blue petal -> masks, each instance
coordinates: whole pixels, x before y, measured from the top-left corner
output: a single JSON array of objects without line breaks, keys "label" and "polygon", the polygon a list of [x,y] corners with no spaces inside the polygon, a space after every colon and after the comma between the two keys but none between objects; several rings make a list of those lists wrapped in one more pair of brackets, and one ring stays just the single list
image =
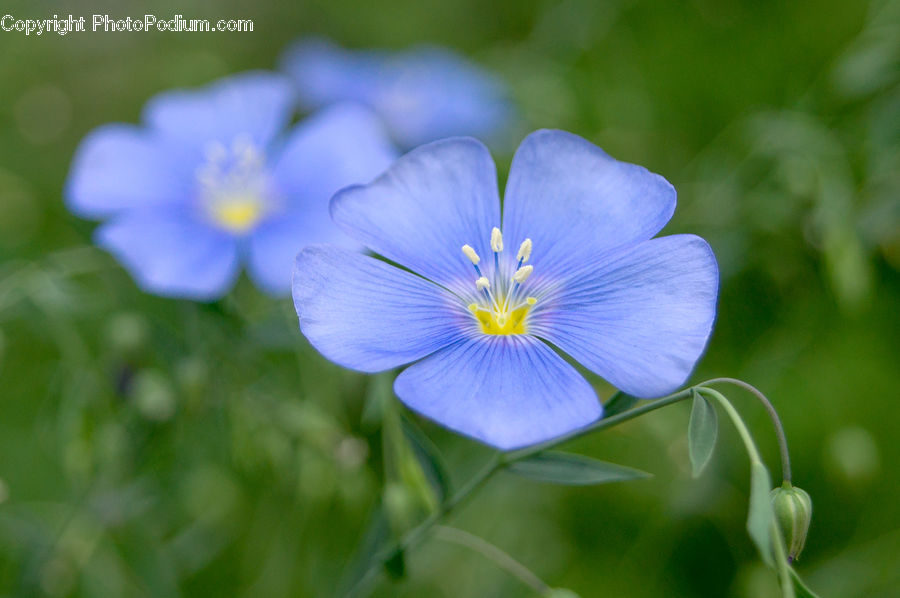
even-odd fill
[{"label": "blue petal", "polygon": [[113,124],[96,128],[79,144],[66,185],[65,198],[70,209],[81,217],[102,218],[123,210],[185,201],[191,190],[192,180],[190,166],[173,158],[165,143],[132,125]]},{"label": "blue petal", "polygon": [[325,109],[301,123],[290,135],[281,151],[277,152],[273,172],[274,185],[285,204],[284,212],[261,224],[251,235],[249,249],[249,273],[262,289],[274,295],[290,293],[291,272],[296,254],[306,245],[326,242],[349,248],[360,249],[360,244],[346,236],[333,222],[329,213],[329,200],[335,192],[348,185],[368,182],[388,167],[396,155],[380,123],[371,112],[358,106],[344,104]]},{"label": "blue petal", "polygon": [[381,123],[373,113],[357,105],[341,104],[324,109],[304,121],[293,130],[280,153],[277,152],[272,171],[277,187],[290,204],[315,209],[316,222],[310,228],[331,223],[327,204],[335,192],[348,185],[367,183],[383,172],[397,156]]},{"label": "blue petal", "polygon": [[130,211],[101,226],[96,233],[96,243],[111,252],[129,271],[143,290],[154,294],[205,301],[220,298],[232,286],[239,271],[237,242],[231,235],[214,229],[196,221],[184,210],[163,208]]},{"label": "blue petal", "polygon": [[707,344],[715,317],[718,282],[717,264],[711,249],[703,239],[692,235],[675,235],[650,240],[607,254],[540,299],[533,311],[529,325],[530,332],[549,341],[624,392],[642,398],[662,396],[675,390],[685,383]]},{"label": "blue petal", "polygon": [[407,148],[446,137],[464,135],[483,137],[495,133],[510,121],[512,110],[505,87],[498,79],[456,54],[441,48],[424,46],[398,53],[371,51],[349,52],[324,39],[310,39],[295,44],[287,50],[282,60],[283,67],[296,81],[301,102],[311,109],[342,100],[361,102],[375,109],[386,122],[397,140]]},{"label": "blue petal", "polygon": [[459,135],[490,137],[509,122],[512,110],[500,81],[453,53],[438,48],[422,47],[396,57],[385,64],[383,77],[374,101],[375,108],[386,120],[400,143],[410,147],[445,137]]},{"label": "blue petal", "polygon": [[378,75],[385,55],[376,52],[354,54],[323,38],[311,37],[294,43],[285,50],[280,61],[282,70],[290,75],[296,82],[299,103],[308,110],[315,109],[341,101],[355,101],[371,106],[378,83]]},{"label": "blue petal", "polygon": [[245,138],[264,149],[288,123],[292,114],[293,92],[289,82],[283,77],[276,74],[255,71],[230,76],[198,90],[178,90],[161,93],[150,100],[145,107],[144,119],[147,124],[167,138],[176,140],[198,151],[210,142],[217,141],[227,145],[239,138]]},{"label": "blue petal", "polygon": [[552,271],[556,275],[590,261],[592,256],[628,244],[649,239],[663,228],[675,211],[676,191],[666,180],[639,166],[616,161],[596,146],[577,136],[563,131],[541,130],[528,136],[519,147],[513,160],[504,200],[504,239],[511,247],[528,238],[533,240],[532,262],[536,273]]},{"label": "blue petal", "polygon": [[398,376],[394,386],[397,396],[412,409],[451,429],[503,450],[508,450],[545,441],[583,427],[600,417],[602,409],[592,388],[581,375],[541,341],[527,336],[480,336],[453,345],[413,365]]},{"label": "blue petal", "polygon": [[495,166],[487,149],[478,141],[465,138],[453,138],[422,146],[398,159],[387,172],[368,185],[348,188],[337,194],[331,201],[331,213],[334,220],[352,236],[376,252],[436,282],[462,293],[469,292],[476,277],[472,265],[461,252],[463,244],[470,244],[484,259],[490,255],[490,231],[500,220]]},{"label": "blue petal", "polygon": [[332,246],[322,245],[305,248],[297,257],[293,280],[293,296],[302,331],[313,346],[329,359],[346,367],[367,372],[386,370],[421,358],[461,338],[463,328],[470,318],[459,301],[434,284],[379,260]]}]

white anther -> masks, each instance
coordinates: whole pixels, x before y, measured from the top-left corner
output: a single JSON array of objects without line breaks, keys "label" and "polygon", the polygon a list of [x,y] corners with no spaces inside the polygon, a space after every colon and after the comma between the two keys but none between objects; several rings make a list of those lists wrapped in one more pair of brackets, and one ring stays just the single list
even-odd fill
[{"label": "white anther", "polygon": [[472,247],[467,244],[462,246],[462,251],[466,256],[474,265],[478,265],[480,261],[480,258],[476,252]]},{"label": "white anther", "polygon": [[522,263],[527,262],[530,257],[532,250],[532,242],[530,238],[526,238],[521,244],[517,255],[517,259],[521,261]]},{"label": "white anther", "polygon": [[502,252],[503,246],[502,234],[499,228],[494,227],[491,232],[491,240],[490,242],[492,251],[496,253]]},{"label": "white anther", "polygon": [[487,278],[482,276],[476,280],[476,286],[478,290],[482,290],[490,287],[490,283]]},{"label": "white anther", "polygon": [[524,282],[531,274],[533,271],[533,266],[527,265],[520,268],[514,273],[513,278],[514,281],[520,284]]}]

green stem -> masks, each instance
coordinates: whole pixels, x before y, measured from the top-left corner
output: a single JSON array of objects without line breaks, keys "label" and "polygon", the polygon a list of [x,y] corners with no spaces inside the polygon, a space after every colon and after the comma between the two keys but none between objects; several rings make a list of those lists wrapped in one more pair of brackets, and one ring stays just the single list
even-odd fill
[{"label": "green stem", "polygon": [[744,444],[752,465],[760,464],[764,464],[753,439],[748,429],[737,411],[724,395],[713,389],[701,386],[696,389],[700,393],[708,396],[718,402],[729,417],[737,430]]},{"label": "green stem", "polygon": [[598,420],[592,424],[563,436],[538,444],[504,454],[501,458],[505,464],[510,464],[535,454],[555,447],[559,445],[590,433],[614,426],[644,414],[674,403],[690,398],[695,387],[689,387],[673,394],[647,403],[610,417]]},{"label": "green stem", "polygon": [[[774,408],[761,392],[750,385],[739,380],[730,378],[715,378],[628,410],[597,421],[590,425],[557,438],[508,453],[495,453],[481,471],[474,476],[459,490],[439,506],[437,510],[417,526],[407,532],[396,544],[381,552],[374,558],[370,567],[359,581],[346,595],[353,596],[376,576],[385,562],[398,553],[406,551],[423,540],[430,530],[485,484],[494,474],[509,465],[543,451],[554,448],[564,443],[594,432],[612,427],[666,406],[692,397],[694,390],[703,393],[720,403],[733,422],[745,445],[752,463],[763,463],[752,437],[737,411],[721,393],[703,385],[717,383],[728,383],[735,384],[751,392],[763,403],[773,420],[782,454],[782,467],[785,481],[790,481],[790,465],[783,428]],[[783,541],[778,541],[775,548],[784,595],[794,597],[793,588],[787,568]],[[781,539],[781,533],[775,524],[776,537]]]},{"label": "green stem", "polygon": [[384,563],[399,552],[404,552],[424,539],[429,530],[460,505],[473,493],[486,483],[495,473],[510,464],[590,433],[617,425],[673,403],[690,398],[695,387],[691,387],[624,412],[595,422],[588,426],[549,441],[507,453],[495,453],[484,468],[448,499],[432,514],[417,526],[407,532],[396,544],[381,552],[374,558],[370,567],[358,582],[350,590],[345,596],[353,596],[373,579],[377,575]]},{"label": "green stem", "polygon": [[537,594],[544,595],[551,590],[550,586],[543,581],[529,569],[498,547],[477,536],[456,528],[440,525],[436,525],[434,531],[435,537],[444,541],[457,544],[479,553],[496,564],[500,568],[505,570],[533,589]]},{"label": "green stem", "polygon": [[786,437],[782,423],[775,408],[769,400],[762,392],[752,385],[739,379],[725,377],[710,379],[702,384],[731,384],[739,387],[751,393],[763,405],[769,416],[773,424],[775,430],[781,458],[782,478],[784,482],[791,483],[792,473]]},{"label": "green stem", "polygon": [[[765,467],[755,443],[745,423],[728,399],[721,393],[713,389],[699,386],[696,391],[716,400],[729,417],[737,430],[744,444],[752,466],[759,465]],[[795,594],[788,566],[787,557],[781,532],[773,516],[771,520],[771,530],[775,554],[774,559],[782,589],[782,593],[785,598],[794,598]]]}]

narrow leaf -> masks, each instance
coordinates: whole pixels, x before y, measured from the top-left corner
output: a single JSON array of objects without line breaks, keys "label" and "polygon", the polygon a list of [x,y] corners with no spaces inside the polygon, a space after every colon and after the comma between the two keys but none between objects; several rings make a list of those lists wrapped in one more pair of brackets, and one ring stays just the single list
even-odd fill
[{"label": "narrow leaf", "polygon": [[819,596],[812,591],[801,579],[796,571],[792,568],[790,568],[790,574],[797,598],[819,598]]},{"label": "narrow leaf", "polygon": [[693,402],[689,424],[688,435],[688,442],[689,454],[694,477],[698,477],[709,462],[714,450],[718,431],[717,414],[713,406],[701,395],[696,390],[693,394]]},{"label": "narrow leaf", "polygon": [[437,499],[438,504],[442,503],[451,493],[450,479],[446,465],[437,448],[413,421],[404,415],[401,422],[404,434],[408,440],[415,456],[419,463],[425,476],[432,487]]},{"label": "narrow leaf", "polygon": [[634,397],[618,391],[603,405],[603,417],[605,418],[610,417],[631,409],[640,400]]},{"label": "narrow leaf", "polygon": [[592,485],[651,477],[648,473],[632,468],[601,461],[584,456],[560,452],[542,452],[511,464],[507,468],[510,472],[523,477],[544,482],[566,485]]},{"label": "narrow leaf", "polygon": [[748,533],[756,545],[763,561],[770,566],[774,566],[772,529],[775,524],[774,514],[769,498],[771,483],[769,474],[763,463],[754,463],[751,467],[751,482],[749,512],[747,523]]},{"label": "narrow leaf", "polygon": [[338,587],[337,595],[343,596],[347,594],[361,582],[369,568],[373,565],[376,556],[384,547],[390,539],[389,526],[383,505],[378,504],[370,515],[366,529],[349,563],[345,569]]}]

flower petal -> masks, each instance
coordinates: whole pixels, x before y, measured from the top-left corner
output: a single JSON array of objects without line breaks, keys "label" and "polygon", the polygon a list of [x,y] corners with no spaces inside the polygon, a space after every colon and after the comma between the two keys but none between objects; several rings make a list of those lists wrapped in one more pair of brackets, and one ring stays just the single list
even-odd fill
[{"label": "flower petal", "polygon": [[355,54],[342,48],[327,39],[319,37],[312,37],[292,43],[282,55],[280,62],[281,70],[288,74],[296,82],[298,102],[309,111],[340,101],[355,101],[371,106],[383,57],[381,53],[369,53]]},{"label": "flower petal", "polygon": [[253,71],[227,77],[201,89],[168,91],[157,95],[148,102],[144,110],[144,119],[147,124],[167,138],[176,140],[199,151],[209,142],[217,141],[226,145],[243,136],[260,148],[265,148],[288,123],[292,114],[293,93],[290,83],[280,75],[258,71]]},{"label": "flower petal", "polygon": [[691,235],[673,235],[643,242],[606,255],[601,263],[587,267],[539,301],[533,312],[529,327],[530,332],[549,341],[624,392],[642,398],[658,397],[673,391],[684,384],[705,348],[714,323],[718,284],[718,267],[712,251],[704,239]]},{"label": "flower petal", "polygon": [[422,146],[401,157],[381,176],[368,185],[351,187],[340,192],[331,201],[331,213],[334,221],[352,236],[376,252],[434,281],[460,292],[468,292],[476,277],[471,264],[460,251],[464,244],[470,244],[485,259],[490,253],[489,241],[491,228],[498,225],[500,210],[495,168],[487,148],[475,139],[453,138]]},{"label": "flower petal", "polygon": [[373,258],[327,245],[306,247],[297,257],[293,281],[293,296],[302,331],[313,346],[329,359],[346,367],[367,372],[386,370],[421,358],[460,338],[467,317],[462,306],[443,289],[415,275]]},{"label": "flower petal", "polygon": [[153,294],[197,300],[213,300],[225,294],[232,285],[239,271],[237,243],[233,237],[194,220],[186,211],[165,208],[130,211],[101,226],[96,232],[96,243],[111,252],[129,271],[142,289]]},{"label": "flower petal", "polygon": [[306,210],[314,210],[317,221],[315,227],[326,224],[333,226],[329,216],[328,204],[332,194],[349,185],[367,183],[386,170],[397,156],[381,123],[374,114],[361,106],[350,104],[340,104],[322,110],[304,121],[293,130],[274,163],[273,174],[277,187],[292,205],[301,205]]},{"label": "flower petal", "polygon": [[355,105],[344,104],[322,110],[296,127],[277,156],[273,170],[274,185],[285,203],[284,211],[264,222],[252,233],[249,246],[249,273],[261,288],[274,295],[290,293],[291,274],[295,257],[304,246],[325,242],[359,250],[360,244],[349,237],[332,221],[329,211],[329,201],[333,194],[348,185],[368,182],[387,168],[396,155],[380,123],[370,111]]},{"label": "flower petal", "polygon": [[509,122],[512,109],[503,84],[489,73],[456,54],[441,48],[424,46],[403,52],[347,51],[326,39],[313,38],[294,43],[282,57],[282,68],[296,80],[300,101],[309,108],[316,108],[338,101],[356,101],[370,106],[385,120],[395,138],[407,148],[450,136],[465,135],[481,137],[491,135]]},{"label": "flower petal", "polygon": [[66,185],[65,198],[70,209],[78,215],[89,218],[102,218],[123,210],[184,201],[190,193],[192,182],[189,165],[173,159],[167,149],[166,144],[134,126],[122,124],[111,124],[94,129],[81,143],[76,152]]},{"label": "flower petal", "polygon": [[553,130],[539,130],[528,136],[519,147],[513,160],[504,200],[504,235],[511,247],[528,238],[532,238],[534,250],[532,262],[537,272],[563,272],[590,260],[592,256],[626,244],[649,239],[662,229],[675,211],[676,191],[665,179],[639,166],[614,160],[598,147],[571,133]]},{"label": "flower petal", "polygon": [[385,61],[374,100],[374,107],[384,118],[400,143],[407,147],[411,147],[445,137],[460,135],[490,137],[508,123],[513,110],[501,81],[458,55],[441,48],[424,46],[396,55]]},{"label": "flower petal", "polygon": [[454,344],[411,366],[398,376],[394,388],[399,398],[412,409],[448,428],[504,450],[509,450],[551,439],[587,425],[601,416],[602,409],[592,388],[582,376],[544,343],[530,336],[514,335],[510,336],[480,336]]}]

